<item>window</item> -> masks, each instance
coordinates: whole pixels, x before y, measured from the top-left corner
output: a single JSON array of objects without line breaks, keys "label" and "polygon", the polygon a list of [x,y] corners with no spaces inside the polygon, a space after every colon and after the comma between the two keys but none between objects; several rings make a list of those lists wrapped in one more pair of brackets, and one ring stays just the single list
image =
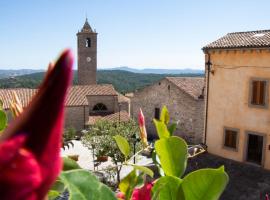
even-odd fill
[{"label": "window", "polygon": [[154,115],[155,113],[154,118],[156,119],[160,119],[160,108],[155,108],[155,112]]},{"label": "window", "polygon": [[93,111],[96,112],[102,112],[107,111],[107,107],[103,104],[101,103],[96,104],[93,108]]},{"label": "window", "polygon": [[237,150],[238,142],[239,129],[229,128],[224,128],[224,147],[232,149]]},{"label": "window", "polygon": [[86,39],[86,45],[85,43],[86,47],[89,47],[87,48],[91,47],[91,39],[89,38]]},{"label": "window", "polygon": [[249,102],[251,106],[262,107],[267,107],[268,105],[268,82],[267,80],[259,79],[252,79],[250,83],[250,102]]}]

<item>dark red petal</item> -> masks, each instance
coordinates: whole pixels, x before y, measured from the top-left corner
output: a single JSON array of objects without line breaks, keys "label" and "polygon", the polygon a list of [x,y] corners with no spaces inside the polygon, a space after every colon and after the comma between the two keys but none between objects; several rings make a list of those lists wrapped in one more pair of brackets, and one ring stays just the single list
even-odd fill
[{"label": "dark red petal", "polygon": [[153,184],[151,183],[145,183],[145,185],[141,188],[137,188],[133,190],[132,196],[132,200],[151,200],[151,191]]},{"label": "dark red petal", "polygon": [[[0,145],[0,154],[1,158],[0,163],[1,168],[0,171],[0,191],[1,199],[6,200],[13,200],[28,199],[32,196],[36,196],[36,190],[40,187],[41,183],[41,173],[39,165],[36,160],[33,154],[29,151],[21,147],[22,142],[25,140],[26,135],[20,135],[11,138]],[[35,197],[31,199],[36,199]],[[5,161],[9,160],[9,162]]]},{"label": "dark red petal", "polygon": [[13,137],[19,134],[27,134],[25,144],[23,147],[32,153],[35,157],[40,167],[42,176],[42,187],[39,188],[37,192],[39,199],[42,199],[45,195],[61,169],[60,149],[64,116],[64,105],[66,93],[71,80],[73,60],[70,50],[65,50],[62,54],[54,66],[49,71],[40,87],[40,88],[30,104],[19,117],[14,120],[0,137],[0,142]]}]

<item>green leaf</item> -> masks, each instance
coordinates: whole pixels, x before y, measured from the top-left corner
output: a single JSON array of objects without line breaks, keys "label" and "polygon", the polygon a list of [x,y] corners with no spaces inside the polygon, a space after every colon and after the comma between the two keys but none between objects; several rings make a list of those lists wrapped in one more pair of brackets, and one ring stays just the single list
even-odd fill
[{"label": "green leaf", "polygon": [[7,119],[8,121],[6,113],[2,110],[0,110],[0,131],[2,131],[6,128],[7,124]]},{"label": "green leaf", "polygon": [[63,182],[59,180],[59,178],[56,179],[58,180],[56,180],[51,188],[51,190],[56,191],[59,193],[60,193],[64,192],[65,186]]},{"label": "green leaf", "polygon": [[77,163],[77,162],[67,157],[63,157],[62,160],[63,158],[63,171],[66,171],[76,169],[81,169],[81,168]]},{"label": "green leaf", "polygon": [[138,175],[136,174],[136,170],[134,170],[130,172],[126,177],[122,179],[119,185],[119,188],[122,193],[125,194],[125,199],[130,199],[131,196],[134,188],[139,185],[143,185],[143,180],[142,175]]},{"label": "green leaf", "polygon": [[152,158],[153,162],[156,166],[158,169],[160,176],[165,176],[163,169],[162,169],[158,155],[156,153],[155,148],[152,153]]},{"label": "green leaf", "polygon": [[173,137],[158,140],[155,144],[155,148],[156,152],[159,157],[162,168],[164,171],[166,175],[171,176],[181,177],[184,173],[186,168],[187,162],[187,158],[188,154],[187,149],[187,145],[185,141],[181,138],[176,136],[171,136]]},{"label": "green leaf", "polygon": [[176,123],[172,123],[168,128],[169,133],[170,131],[170,136],[172,136],[175,131],[177,127],[177,124]]},{"label": "green leaf", "polygon": [[100,182],[99,181],[95,176],[88,171],[80,169],[75,169],[77,170],[73,170],[62,172],[59,178],[64,183],[68,190],[70,195],[69,200],[76,200],[80,199],[89,200],[98,200],[102,199],[107,200],[116,199],[115,193],[110,190],[107,186]]},{"label": "green leaf", "polygon": [[170,137],[170,133],[167,128],[166,124],[162,122],[155,119],[153,120],[157,131],[158,135],[160,139],[164,138],[168,138]]},{"label": "green leaf", "polygon": [[3,102],[4,101],[0,100],[0,110],[4,109],[3,108]]},{"label": "green leaf", "polygon": [[160,117],[160,121],[166,124],[168,124],[170,120],[170,118],[168,110],[166,106],[163,106]]},{"label": "green leaf", "polygon": [[182,180],[176,177],[170,176],[165,176],[160,178],[159,178],[157,182],[154,185],[152,189],[152,200],[164,200],[162,199],[171,200],[184,200],[183,194],[179,193],[180,186],[182,182]]},{"label": "green leaf", "polygon": [[129,156],[130,152],[130,147],[128,141],[123,137],[119,135],[115,135],[117,136],[114,136],[114,140],[115,139],[118,146],[120,150],[124,155],[127,158]]},{"label": "green leaf", "polygon": [[154,175],[154,173],[150,168],[143,166],[136,165],[132,164],[131,166],[135,167],[133,168],[136,169],[150,176],[151,177],[155,176]]},{"label": "green leaf", "polygon": [[229,180],[229,178],[227,174],[224,170],[223,166],[217,169],[204,169],[198,170],[187,175],[183,180],[183,182],[181,186],[183,192],[185,196],[185,200],[218,200],[225,188]]},{"label": "green leaf", "polygon": [[49,190],[48,194],[48,198],[49,200],[53,200],[57,198],[60,194],[58,191],[54,190]]}]

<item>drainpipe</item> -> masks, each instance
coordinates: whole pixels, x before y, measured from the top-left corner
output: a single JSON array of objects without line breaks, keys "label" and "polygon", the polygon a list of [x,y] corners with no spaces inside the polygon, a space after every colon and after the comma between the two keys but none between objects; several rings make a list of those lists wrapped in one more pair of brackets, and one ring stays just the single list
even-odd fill
[{"label": "drainpipe", "polygon": [[211,62],[210,55],[206,50],[205,52],[208,58],[206,63],[205,64],[207,67],[207,87],[206,102],[206,106],[205,121],[204,139],[204,145],[206,145],[207,133],[208,112],[208,107],[209,101],[208,103],[209,95],[209,89],[210,73],[212,63]]},{"label": "drainpipe", "polygon": [[82,107],[84,108],[83,112],[84,126],[84,130],[86,128],[86,124],[85,115],[85,105]]}]

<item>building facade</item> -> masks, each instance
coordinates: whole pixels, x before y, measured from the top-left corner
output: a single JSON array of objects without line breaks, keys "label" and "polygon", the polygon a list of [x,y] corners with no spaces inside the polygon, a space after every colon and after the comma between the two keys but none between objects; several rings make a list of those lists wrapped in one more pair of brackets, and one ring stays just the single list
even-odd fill
[{"label": "building facade", "polygon": [[[111,84],[97,84],[96,80],[97,64],[97,34],[90,26],[87,19],[81,31],[77,33],[78,47],[78,85],[71,86],[68,91],[67,98],[65,105],[65,128],[73,127],[78,131],[86,128],[93,123],[96,119],[117,120],[125,121],[129,119],[130,111],[130,100],[117,92]],[[21,88],[15,88],[13,89],[0,89],[0,98],[3,102],[3,107],[8,113],[9,107],[9,102],[12,98],[13,91],[15,92],[22,103],[23,107],[25,107],[30,103],[33,96],[37,91],[37,89]],[[9,117],[11,121],[10,114]]]},{"label": "building facade", "polygon": [[265,168],[270,169],[270,112],[269,101],[270,59],[270,30],[264,30],[262,31],[255,31],[230,33],[204,47],[203,50],[205,54],[206,68],[206,79],[207,87],[206,96],[208,96],[206,103],[205,140],[209,152],[220,156],[238,161],[255,164]]},{"label": "building facade", "polygon": [[167,106],[172,122],[177,122],[177,129],[175,134],[181,136],[189,142],[187,143],[196,144],[201,143],[203,138],[204,118],[204,97],[203,93],[204,83],[204,78],[171,77],[167,77],[156,83],[150,86],[144,88],[135,92],[131,98],[131,112],[133,117],[136,119],[140,108],[142,109],[145,116],[148,135],[151,138],[156,138],[157,136],[155,128],[153,123],[153,119],[155,118],[159,119],[160,113],[163,106]]},{"label": "building facade", "polygon": [[[93,120],[100,119],[127,121],[125,120],[129,118],[129,113],[130,100],[122,95],[116,92],[112,85],[108,84],[104,84],[100,85],[96,85],[79,85],[70,87],[68,91],[67,99],[65,105],[65,128],[73,127],[78,131],[84,129],[93,124]],[[10,100],[15,92],[22,103],[23,107],[26,107],[30,103],[32,98],[37,91],[37,89],[21,88],[16,88],[12,89],[0,89],[0,98],[3,102],[3,108],[9,113]],[[9,116],[9,121],[13,120],[10,113]],[[118,117],[120,114],[120,118]]]}]

